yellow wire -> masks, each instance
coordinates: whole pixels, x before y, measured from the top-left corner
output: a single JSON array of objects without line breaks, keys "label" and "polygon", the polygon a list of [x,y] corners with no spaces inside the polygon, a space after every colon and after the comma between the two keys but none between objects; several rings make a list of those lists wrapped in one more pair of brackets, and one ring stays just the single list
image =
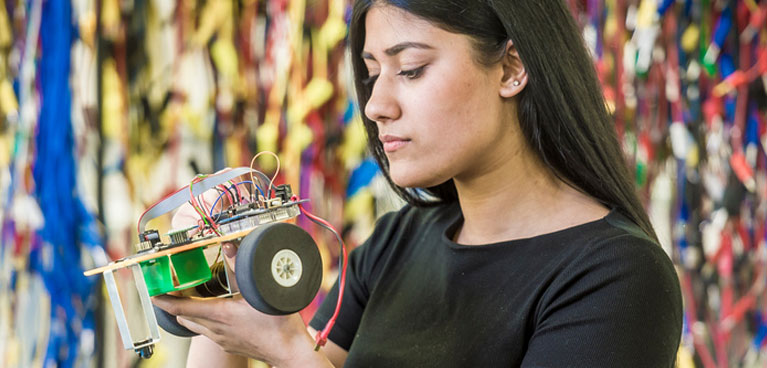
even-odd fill
[{"label": "yellow wire", "polygon": [[[253,165],[258,157],[263,154],[270,154],[275,158],[277,163],[276,170],[274,174],[269,183],[267,190],[267,195],[271,193],[271,189],[280,169],[280,161],[278,155],[273,152],[269,151],[261,151],[254,156],[251,161],[250,165],[250,169],[253,170]],[[255,183],[253,176],[253,171],[251,171],[250,174],[252,183]],[[264,202],[266,201],[261,201]]]}]

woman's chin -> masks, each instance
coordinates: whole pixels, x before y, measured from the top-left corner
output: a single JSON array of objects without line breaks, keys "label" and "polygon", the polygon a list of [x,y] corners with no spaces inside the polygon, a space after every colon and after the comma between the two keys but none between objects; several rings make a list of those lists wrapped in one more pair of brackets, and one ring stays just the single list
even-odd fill
[{"label": "woman's chin", "polygon": [[399,174],[395,172],[391,172],[390,175],[393,183],[400,187],[407,188],[427,188],[435,186],[441,184],[447,180],[436,180],[435,178],[427,177],[420,175],[407,175]]}]

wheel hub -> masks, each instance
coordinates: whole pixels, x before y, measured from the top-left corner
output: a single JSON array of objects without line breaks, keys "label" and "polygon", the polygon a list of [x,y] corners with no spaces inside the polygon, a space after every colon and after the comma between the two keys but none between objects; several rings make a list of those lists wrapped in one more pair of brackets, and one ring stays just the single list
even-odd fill
[{"label": "wheel hub", "polygon": [[290,249],[282,249],[273,256],[271,271],[273,278],[278,284],[284,287],[291,287],[297,284],[301,277],[302,271],[302,264],[298,255]]}]

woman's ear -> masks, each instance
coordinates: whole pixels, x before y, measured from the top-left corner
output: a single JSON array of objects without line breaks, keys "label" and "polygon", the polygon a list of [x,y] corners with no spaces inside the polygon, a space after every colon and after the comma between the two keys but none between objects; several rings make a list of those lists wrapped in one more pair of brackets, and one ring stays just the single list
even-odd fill
[{"label": "woman's ear", "polygon": [[508,98],[515,96],[521,92],[527,84],[528,78],[525,68],[514,45],[513,41],[509,40],[506,45],[505,51],[501,62],[503,70],[503,79],[502,77],[499,93],[501,97]]}]

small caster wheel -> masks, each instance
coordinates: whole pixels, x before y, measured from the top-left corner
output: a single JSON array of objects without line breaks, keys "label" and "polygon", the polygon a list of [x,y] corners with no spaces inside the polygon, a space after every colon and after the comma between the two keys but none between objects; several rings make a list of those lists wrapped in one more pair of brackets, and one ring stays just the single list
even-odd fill
[{"label": "small caster wheel", "polygon": [[145,359],[149,359],[153,354],[153,345],[148,345],[136,350],[136,352],[139,356],[140,358]]},{"label": "small caster wheel", "polygon": [[175,316],[156,306],[153,306],[157,321],[158,325],[164,330],[173,335],[181,337],[192,337],[198,335],[180,324],[178,322]]},{"label": "small caster wheel", "polygon": [[241,294],[251,306],[264,313],[272,315],[284,315],[297,312],[309,305],[318,292],[322,277],[322,266],[321,257],[316,244],[310,235],[298,226],[286,223],[272,223],[257,227],[242,240],[238,249],[236,261],[236,278]]}]

